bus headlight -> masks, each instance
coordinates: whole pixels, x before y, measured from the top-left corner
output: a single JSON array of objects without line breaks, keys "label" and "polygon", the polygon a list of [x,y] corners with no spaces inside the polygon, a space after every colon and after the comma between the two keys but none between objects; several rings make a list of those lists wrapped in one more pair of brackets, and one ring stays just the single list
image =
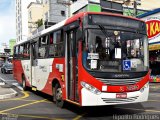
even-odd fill
[{"label": "bus headlight", "polygon": [[101,91],[89,84],[85,82],[81,82],[82,87],[83,87],[93,93],[98,95],[101,94]]},{"label": "bus headlight", "polygon": [[149,82],[147,82],[140,90],[140,92],[143,92],[145,88],[149,87]]}]

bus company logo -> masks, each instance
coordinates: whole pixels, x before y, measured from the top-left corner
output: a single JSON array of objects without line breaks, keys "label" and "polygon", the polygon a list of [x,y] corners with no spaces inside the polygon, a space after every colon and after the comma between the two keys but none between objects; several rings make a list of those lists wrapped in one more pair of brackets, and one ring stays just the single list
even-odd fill
[{"label": "bus company logo", "polygon": [[124,87],[120,87],[120,92],[124,92]]},{"label": "bus company logo", "polygon": [[148,38],[151,39],[159,36],[160,34],[160,19],[156,18],[151,19],[150,17],[150,19],[146,21],[147,30]]}]

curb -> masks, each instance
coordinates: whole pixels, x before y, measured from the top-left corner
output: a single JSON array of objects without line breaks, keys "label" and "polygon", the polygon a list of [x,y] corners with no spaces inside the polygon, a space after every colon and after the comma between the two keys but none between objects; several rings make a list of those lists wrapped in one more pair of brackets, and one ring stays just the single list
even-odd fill
[{"label": "curb", "polygon": [[[12,91],[12,93],[1,95],[0,96],[0,100],[5,99],[12,98],[18,95],[18,91],[17,93],[14,89],[10,88],[5,88],[8,89],[11,91]],[[1,80],[5,83],[3,84],[7,84],[4,79],[0,77],[0,81]],[[5,85],[0,85],[0,87],[3,87]]]}]

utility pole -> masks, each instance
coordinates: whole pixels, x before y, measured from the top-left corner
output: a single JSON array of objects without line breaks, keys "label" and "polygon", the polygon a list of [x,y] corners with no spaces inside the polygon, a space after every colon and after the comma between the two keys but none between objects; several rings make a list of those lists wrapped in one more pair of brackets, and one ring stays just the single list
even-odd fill
[{"label": "utility pole", "polygon": [[134,8],[134,17],[138,16],[137,15],[137,2],[138,1],[134,0],[134,4],[133,2]]},{"label": "utility pole", "polygon": [[71,0],[68,0],[68,4],[69,2],[68,7],[68,19],[70,16],[70,8]]},{"label": "utility pole", "polygon": [[141,0],[134,0],[134,4],[133,2],[134,6],[134,16],[136,17],[138,15],[137,6],[140,5],[141,5]]}]

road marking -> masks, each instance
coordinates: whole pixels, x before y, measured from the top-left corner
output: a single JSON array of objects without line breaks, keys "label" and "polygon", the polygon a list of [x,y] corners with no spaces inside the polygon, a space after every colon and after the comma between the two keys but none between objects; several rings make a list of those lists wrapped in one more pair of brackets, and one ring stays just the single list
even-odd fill
[{"label": "road marking", "polygon": [[6,113],[2,113],[1,114],[5,115],[9,115],[13,116],[11,115],[16,116],[20,117],[19,116],[21,117],[32,118],[46,119],[51,120],[63,120],[65,119],[53,118],[52,118],[44,116],[38,116],[30,115],[20,114],[16,114]]},{"label": "road marking", "polygon": [[34,104],[40,103],[46,101],[46,99],[42,99],[44,100],[41,100],[33,102],[26,104],[21,105],[14,107],[8,109],[2,110],[0,112],[1,113],[7,112],[13,110],[24,107]]},{"label": "road marking", "polygon": [[[20,101],[24,101],[33,102],[38,100],[29,100],[21,99],[17,99]],[[46,103],[52,103],[54,102],[48,101],[43,101]]]},{"label": "road marking", "polygon": [[156,96],[160,97],[160,94],[159,96],[157,92],[157,94],[152,94],[150,93],[151,96],[154,97],[152,96]]},{"label": "road marking", "polygon": [[78,120],[84,116],[85,115],[87,114],[83,114],[81,115],[76,116],[78,117],[73,118],[73,120]]},{"label": "road marking", "polygon": [[160,102],[159,100],[148,100],[150,103],[150,101],[153,102]]},{"label": "road marking", "polygon": [[25,95],[19,98],[15,98],[3,100],[0,100],[0,102],[7,101],[15,100],[19,100],[29,97],[29,93],[28,92],[20,91]]}]

